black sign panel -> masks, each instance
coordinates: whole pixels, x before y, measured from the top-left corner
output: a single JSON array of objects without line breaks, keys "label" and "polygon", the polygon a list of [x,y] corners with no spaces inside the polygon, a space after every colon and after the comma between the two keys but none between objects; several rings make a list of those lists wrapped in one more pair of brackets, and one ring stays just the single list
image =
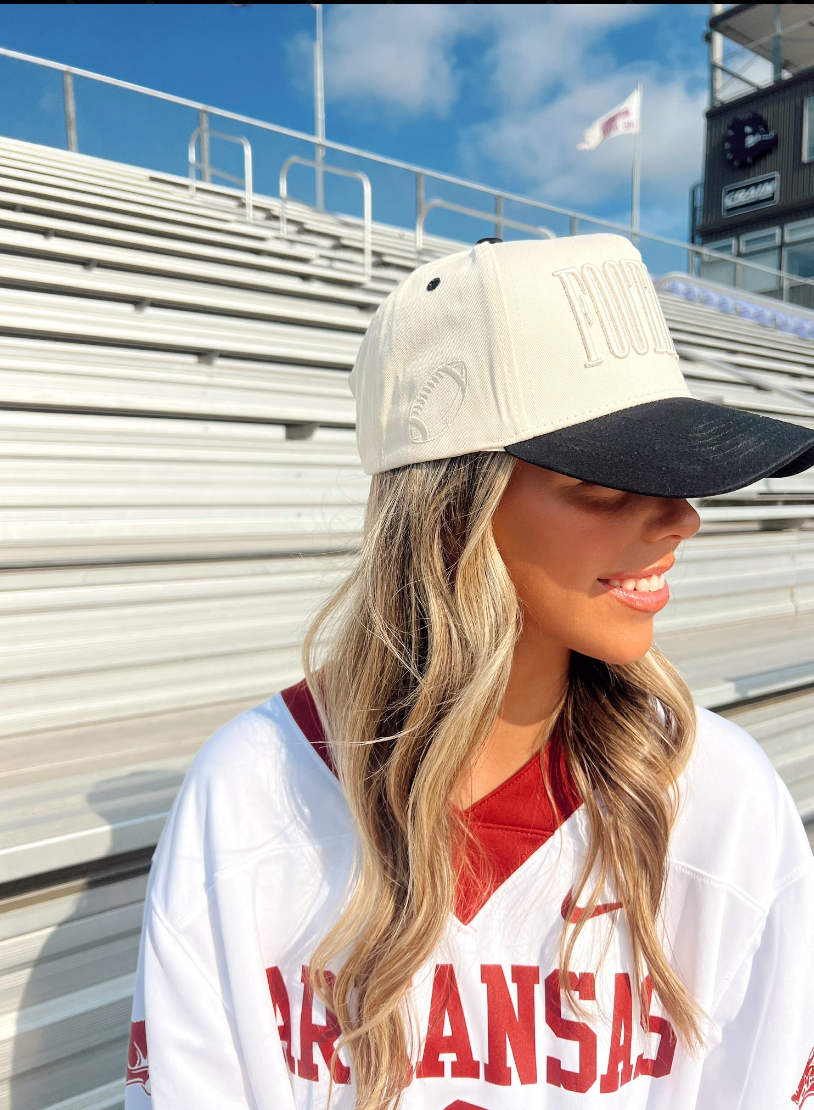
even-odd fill
[{"label": "black sign panel", "polygon": [[724,137],[724,152],[728,163],[736,168],[752,164],[767,154],[777,146],[778,138],[776,131],[770,128],[764,117],[756,113],[745,119],[736,118],[731,121]]},{"label": "black sign panel", "polygon": [[749,212],[776,204],[779,198],[779,174],[775,172],[748,181],[727,186],[722,190],[722,215],[726,217]]}]

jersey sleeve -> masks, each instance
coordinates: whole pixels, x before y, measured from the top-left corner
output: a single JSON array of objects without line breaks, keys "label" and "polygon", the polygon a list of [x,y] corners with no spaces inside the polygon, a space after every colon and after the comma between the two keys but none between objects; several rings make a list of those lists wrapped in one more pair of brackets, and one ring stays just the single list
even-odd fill
[{"label": "jersey sleeve", "polygon": [[810,1110],[814,1110],[814,863],[781,890],[770,907],[758,941],[744,957],[712,1017],[722,1028],[721,1040],[705,1061],[697,1106],[698,1110],[800,1110],[811,1095]]},{"label": "jersey sleeve", "polygon": [[149,902],[145,914],[127,1066],[125,1110],[177,1110],[181,1107],[194,1107],[198,1110],[248,1110],[256,1105],[247,1084],[230,1017],[217,988],[198,967],[178,935]]}]

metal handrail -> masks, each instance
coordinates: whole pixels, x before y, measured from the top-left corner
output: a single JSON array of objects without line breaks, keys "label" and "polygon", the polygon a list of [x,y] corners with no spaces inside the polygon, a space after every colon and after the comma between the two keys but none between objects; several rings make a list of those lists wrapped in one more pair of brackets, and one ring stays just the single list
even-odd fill
[{"label": "metal handrail", "polygon": [[556,238],[556,234],[549,229],[516,221],[504,216],[500,207],[493,213],[484,212],[441,199],[434,199],[421,205],[417,213],[415,233],[416,258],[420,262],[424,244],[424,229],[426,218],[431,210],[439,208],[482,219],[494,223],[496,235],[506,226],[526,231],[543,238],[552,239]]},{"label": "metal handrail", "polygon": [[361,171],[353,171],[330,165],[321,160],[317,161],[294,155],[288,158],[281,169],[279,180],[280,214],[280,234],[283,239],[288,239],[287,211],[288,195],[287,181],[289,169],[295,164],[306,166],[322,172],[360,180],[363,190],[363,282],[370,282],[372,275],[372,192],[370,180],[366,174]]},{"label": "metal handrail", "polygon": [[[494,188],[446,173],[430,170],[415,164],[381,155],[224,109],[218,109],[198,101],[158,91],[147,87],[6,48],[0,46],[0,55],[88,79],[217,116],[307,143],[311,146],[320,145],[327,149],[414,174],[417,185],[426,178],[485,194],[493,198],[571,218],[571,234],[576,234],[580,222],[630,236],[635,233],[629,226]],[[728,257],[705,247],[637,230],[637,239],[675,248],[703,258],[722,260]],[[757,271],[790,280],[795,284],[814,286],[814,279],[805,278],[733,257],[733,261]]]},{"label": "metal handrail", "polygon": [[768,382],[758,373],[734,366],[729,363],[713,357],[708,357],[704,351],[682,343],[676,343],[675,347],[677,354],[683,359],[701,365],[705,365],[726,372],[746,384],[786,397],[810,408],[814,408],[814,397],[797,390]]},{"label": "metal handrail", "polygon": [[[191,134],[188,145],[188,155],[190,190],[191,196],[196,197],[196,170],[228,180],[244,188],[244,199],[247,223],[253,221],[253,173],[251,144],[247,138],[233,135],[203,127],[198,127]],[[239,178],[226,172],[212,168],[208,158],[198,161],[196,154],[198,138],[207,138],[216,137],[242,146],[244,157],[244,178]]]}]

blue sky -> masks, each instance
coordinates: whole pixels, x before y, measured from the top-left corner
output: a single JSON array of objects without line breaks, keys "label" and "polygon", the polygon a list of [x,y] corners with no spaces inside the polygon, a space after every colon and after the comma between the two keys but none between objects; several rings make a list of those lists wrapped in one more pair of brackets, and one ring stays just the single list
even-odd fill
[{"label": "blue sky", "polygon": [[[591,153],[574,147],[591,121],[626,97],[640,78],[644,83],[642,229],[686,239],[688,188],[700,176],[707,75],[704,35],[707,5],[325,5],[327,137],[624,223],[629,219],[632,137],[615,138]],[[306,131],[314,129],[310,58],[315,16],[311,5],[11,5],[0,6],[0,45],[107,74]],[[192,113],[114,90],[77,82],[80,150],[184,174],[186,141],[195,121]],[[64,145],[60,76],[0,57],[0,133]],[[409,223],[414,202],[411,183],[394,171],[374,174],[374,216]],[[275,192],[280,161],[289,153],[310,154],[295,143],[253,132],[258,190]],[[360,207],[352,185],[330,185],[329,205],[347,210]],[[433,228],[476,237],[472,224],[446,225],[438,214]],[[311,185],[301,169],[291,188],[306,200]],[[225,147],[217,155],[222,168],[237,169],[231,149]],[[472,205],[477,198],[441,188],[437,193]],[[530,220],[531,211],[516,209],[516,219]]]}]

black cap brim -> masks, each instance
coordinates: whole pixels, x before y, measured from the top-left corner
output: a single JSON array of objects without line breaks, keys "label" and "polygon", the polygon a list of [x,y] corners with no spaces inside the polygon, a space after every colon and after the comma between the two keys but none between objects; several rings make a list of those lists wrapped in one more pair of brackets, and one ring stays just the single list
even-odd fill
[{"label": "black cap brim", "polygon": [[650,402],[627,408],[507,446],[504,450],[519,459],[590,483],[644,495],[673,498],[708,497],[737,490],[765,477],[782,477],[800,473],[814,464],[814,429],[687,397],[679,397]]}]

